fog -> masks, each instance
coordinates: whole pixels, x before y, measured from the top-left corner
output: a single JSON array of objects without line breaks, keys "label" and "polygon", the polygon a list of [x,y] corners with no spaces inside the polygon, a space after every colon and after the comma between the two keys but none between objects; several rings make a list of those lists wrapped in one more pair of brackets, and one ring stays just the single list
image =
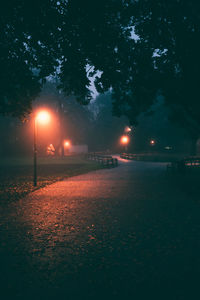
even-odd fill
[{"label": "fog", "polygon": [[[0,152],[1,156],[27,156],[32,155],[33,147],[34,113],[44,108],[50,112],[50,122],[45,125],[38,124],[37,133],[37,142],[38,154],[42,156],[46,154],[47,145],[53,144],[57,154],[60,155],[64,140],[70,140],[71,144],[76,145],[87,145],[90,151],[109,151],[114,153],[118,153],[124,150],[120,142],[121,135],[123,135],[125,127],[129,124],[128,120],[124,117],[119,118],[112,115],[112,101],[110,93],[100,95],[87,106],[79,104],[74,97],[67,97],[56,89],[55,85],[51,82],[47,82],[38,98],[33,102],[33,111],[26,119],[22,121],[16,118],[8,117],[0,117]],[[139,116],[137,126],[132,126],[132,130],[130,134],[130,144],[128,150],[131,152],[148,152],[157,151],[157,152],[190,153],[191,141],[185,131],[169,120],[169,113],[167,109],[164,105],[163,99],[159,98],[155,105],[146,113]],[[155,144],[153,147],[149,144],[151,139],[155,139]]]}]

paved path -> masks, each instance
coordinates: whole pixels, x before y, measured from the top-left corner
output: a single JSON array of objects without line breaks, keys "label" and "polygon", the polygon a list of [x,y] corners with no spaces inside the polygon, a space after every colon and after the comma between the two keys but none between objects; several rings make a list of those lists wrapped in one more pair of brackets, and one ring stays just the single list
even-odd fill
[{"label": "paved path", "polygon": [[2,299],[34,298],[39,299],[110,299],[171,299],[199,299],[200,294],[198,290],[200,268],[199,251],[199,240],[200,224],[199,220],[200,206],[196,193],[188,194],[179,183],[180,178],[166,174],[166,164],[135,162],[121,160],[118,168],[97,171],[71,178],[51,185],[35,192],[11,207],[7,218],[1,221],[1,246],[2,286],[1,290],[8,295]]}]

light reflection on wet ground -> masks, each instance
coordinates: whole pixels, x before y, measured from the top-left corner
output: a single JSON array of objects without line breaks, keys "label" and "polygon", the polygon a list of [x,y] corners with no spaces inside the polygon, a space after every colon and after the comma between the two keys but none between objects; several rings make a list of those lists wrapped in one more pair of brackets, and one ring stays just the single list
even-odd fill
[{"label": "light reflection on wet ground", "polygon": [[165,170],[166,164],[162,163],[125,162],[121,160],[120,167],[113,169],[96,171],[88,174],[74,177],[67,180],[53,184],[35,192],[13,206],[7,219],[3,222],[2,237],[3,244],[1,258],[4,268],[4,286],[9,287],[12,298],[14,293],[16,298],[31,295],[37,299],[43,295],[50,297],[59,295],[67,299],[76,299],[97,298],[114,299],[118,296],[127,300],[132,294],[139,299],[146,299],[147,295],[154,295],[154,299],[185,299],[197,291],[199,268],[199,204],[189,197],[169,178]]}]

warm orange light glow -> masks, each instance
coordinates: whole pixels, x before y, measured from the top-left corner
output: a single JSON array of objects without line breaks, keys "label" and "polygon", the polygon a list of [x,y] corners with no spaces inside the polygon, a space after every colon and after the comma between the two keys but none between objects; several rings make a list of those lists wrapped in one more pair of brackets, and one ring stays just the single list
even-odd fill
[{"label": "warm orange light glow", "polygon": [[65,147],[70,147],[70,141],[65,141],[64,143]]},{"label": "warm orange light glow", "polygon": [[51,156],[55,155],[55,149],[53,145],[54,144],[49,144],[51,145],[47,146],[47,152],[46,150],[47,154],[47,155]]},{"label": "warm orange light glow", "polygon": [[131,132],[131,128],[128,126],[125,127],[125,132]]},{"label": "warm orange light glow", "polygon": [[45,124],[49,123],[50,119],[50,113],[49,115],[48,111],[43,110],[39,112],[38,112],[36,116],[36,120],[41,124],[45,125]]},{"label": "warm orange light glow", "polygon": [[156,144],[155,143],[155,140],[151,140],[150,143],[152,145]]},{"label": "warm orange light glow", "polygon": [[127,136],[122,136],[121,139],[121,143],[124,144],[128,144],[129,141],[129,137]]}]

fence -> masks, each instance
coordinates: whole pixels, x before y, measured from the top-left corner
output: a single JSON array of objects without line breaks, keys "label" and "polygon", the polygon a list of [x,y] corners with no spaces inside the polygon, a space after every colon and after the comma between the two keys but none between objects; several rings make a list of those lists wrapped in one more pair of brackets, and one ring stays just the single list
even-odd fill
[{"label": "fence", "polygon": [[121,156],[120,157],[124,159],[133,160],[138,160],[138,155],[129,153],[123,153],[119,155]]},{"label": "fence", "polygon": [[118,160],[117,158],[113,158],[113,157],[109,155],[105,155],[94,153],[88,153],[86,156],[87,159],[96,161],[102,165],[104,167],[110,168],[111,167],[117,167],[118,165]]}]

